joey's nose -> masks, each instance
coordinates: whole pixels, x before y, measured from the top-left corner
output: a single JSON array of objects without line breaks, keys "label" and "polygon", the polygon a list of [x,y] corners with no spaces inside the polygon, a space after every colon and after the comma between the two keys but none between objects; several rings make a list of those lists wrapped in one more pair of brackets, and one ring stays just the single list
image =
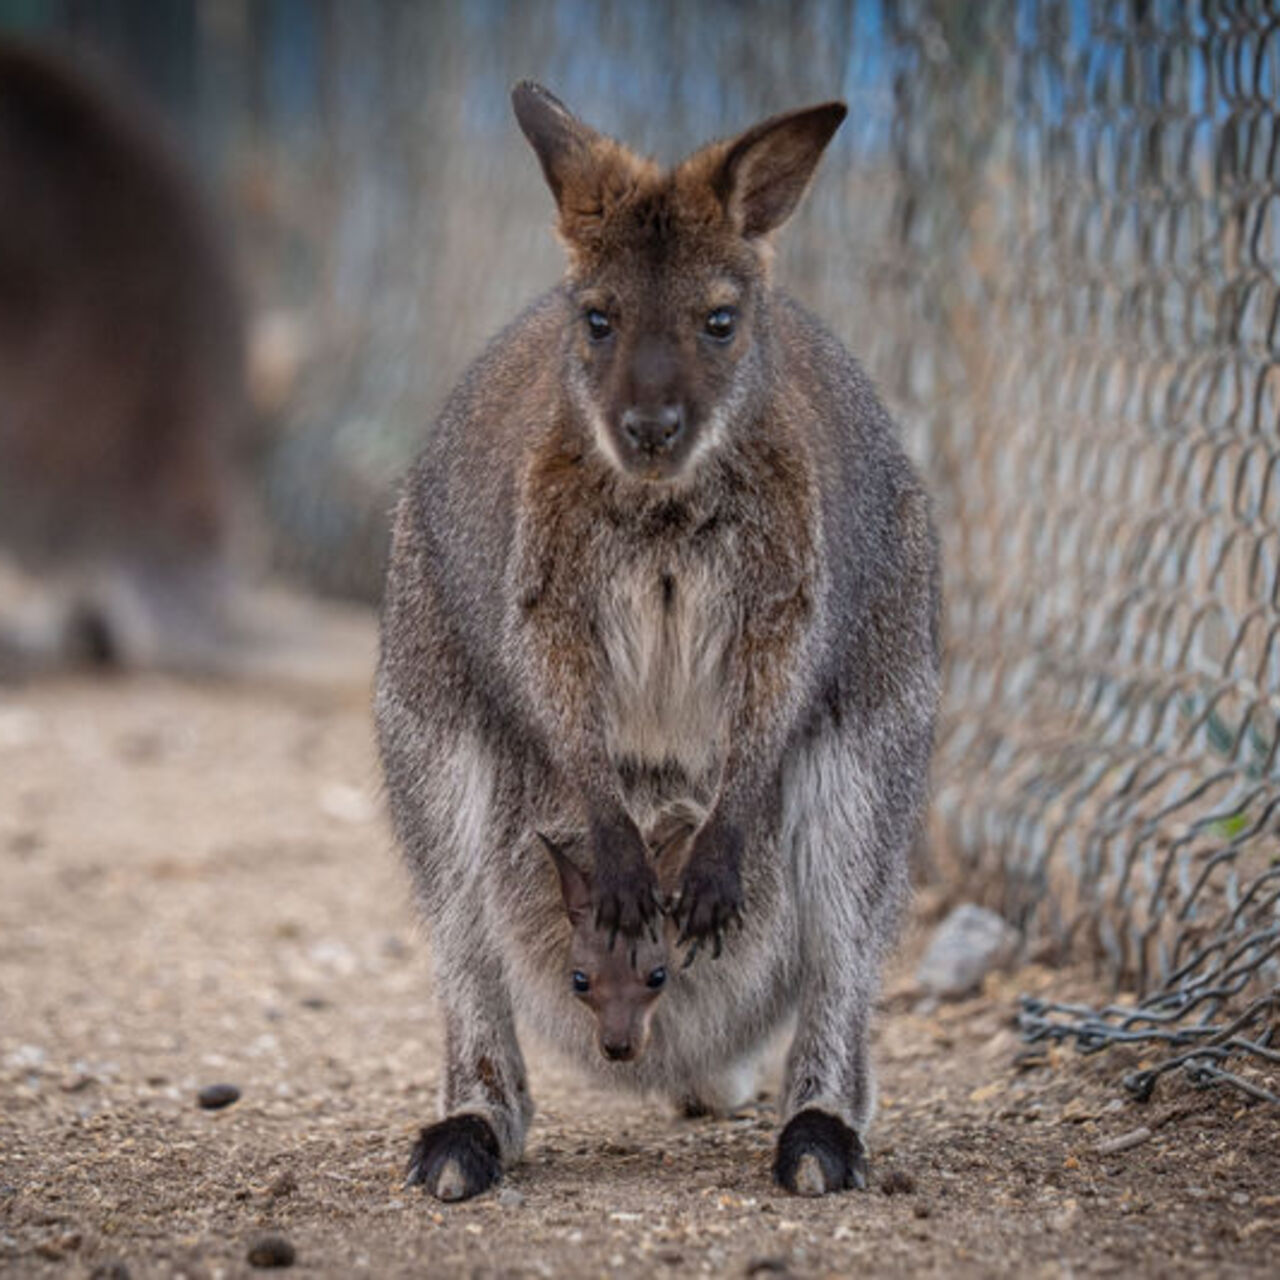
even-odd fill
[{"label": "joey's nose", "polygon": [[632,408],[625,411],[622,417],[622,427],[629,443],[636,452],[652,456],[667,452],[673,448],[683,432],[684,422],[682,409],[677,405],[667,405],[654,412]]},{"label": "joey's nose", "polygon": [[608,1059],[615,1061],[630,1061],[635,1055],[634,1048],[628,1040],[601,1040],[601,1047],[604,1054]]}]

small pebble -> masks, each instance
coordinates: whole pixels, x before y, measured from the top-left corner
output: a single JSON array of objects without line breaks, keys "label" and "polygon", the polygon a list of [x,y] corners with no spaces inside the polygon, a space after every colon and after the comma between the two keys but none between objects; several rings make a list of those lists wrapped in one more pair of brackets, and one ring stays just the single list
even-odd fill
[{"label": "small pebble", "polygon": [[931,1215],[931,1208],[928,1202],[923,1200],[917,1200],[913,1205],[913,1216],[919,1219],[928,1219]]},{"label": "small pebble", "polygon": [[250,1264],[257,1268],[280,1268],[292,1266],[296,1256],[294,1246],[284,1237],[276,1235],[264,1235],[256,1240],[249,1248],[247,1258]]},{"label": "small pebble", "polygon": [[198,1101],[201,1108],[208,1110],[215,1110],[224,1108],[236,1102],[241,1097],[241,1091],[237,1086],[223,1083],[210,1085],[201,1089],[198,1095]]},{"label": "small pebble", "polygon": [[935,930],[915,975],[919,985],[933,997],[958,998],[976,991],[987,973],[1009,961],[1017,950],[1022,936],[1000,916],[986,908],[970,903],[963,903],[955,908]]},{"label": "small pebble", "polygon": [[286,1170],[278,1175],[269,1185],[268,1194],[274,1198],[282,1198],[293,1194],[298,1188],[297,1179],[291,1171]]},{"label": "small pebble", "polygon": [[498,1204],[504,1208],[518,1208],[524,1204],[525,1198],[521,1192],[511,1187],[506,1187],[499,1192],[497,1198]]}]

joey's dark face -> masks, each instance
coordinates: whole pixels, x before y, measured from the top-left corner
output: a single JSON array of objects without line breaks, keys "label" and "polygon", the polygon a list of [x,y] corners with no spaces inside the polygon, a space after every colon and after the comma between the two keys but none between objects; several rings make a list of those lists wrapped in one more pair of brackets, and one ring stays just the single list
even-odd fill
[{"label": "joey's dark face", "polygon": [[574,995],[595,1017],[599,1050],[610,1061],[630,1061],[640,1057],[648,1045],[652,1013],[669,980],[667,949],[664,944],[644,938],[631,944],[619,936],[610,950],[608,931],[597,929],[585,920],[576,924],[571,945],[569,984]]},{"label": "joey's dark face", "polygon": [[599,448],[614,467],[635,478],[656,483],[673,481],[690,472],[723,441],[747,399],[759,288],[754,255],[698,252],[698,245],[665,244],[656,232],[651,243],[622,253],[570,282],[572,388]]}]

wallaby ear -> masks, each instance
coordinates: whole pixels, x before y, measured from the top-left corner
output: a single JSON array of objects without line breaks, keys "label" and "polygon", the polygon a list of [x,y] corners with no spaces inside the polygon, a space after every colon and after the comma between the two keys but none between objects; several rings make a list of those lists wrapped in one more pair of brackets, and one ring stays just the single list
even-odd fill
[{"label": "wallaby ear", "polygon": [[512,100],[518,122],[536,152],[557,205],[559,234],[572,255],[580,251],[591,251],[600,244],[605,224],[633,195],[646,176],[657,174],[654,166],[577,119],[556,97],[537,84],[523,81],[513,89]]},{"label": "wallaby ear", "polygon": [[741,236],[750,239],[760,237],[777,228],[790,217],[806,189],[824,149],[847,114],[845,103],[836,101],[772,117],[751,128],[730,143],[711,184]]},{"label": "wallaby ear", "polygon": [[665,902],[675,895],[692,850],[693,839],[700,824],[698,817],[679,811],[672,811],[662,816],[650,835],[650,850],[661,895]]},{"label": "wallaby ear", "polygon": [[571,922],[575,926],[585,918],[591,906],[592,891],[590,879],[565,852],[563,848],[539,831],[536,834],[550,857],[558,875],[564,904]]},{"label": "wallaby ear", "polygon": [[601,139],[599,134],[574,116],[562,102],[542,86],[531,81],[521,81],[512,91],[512,102],[517,121],[538,157],[548,184],[559,205],[566,187],[590,164],[592,146]]}]

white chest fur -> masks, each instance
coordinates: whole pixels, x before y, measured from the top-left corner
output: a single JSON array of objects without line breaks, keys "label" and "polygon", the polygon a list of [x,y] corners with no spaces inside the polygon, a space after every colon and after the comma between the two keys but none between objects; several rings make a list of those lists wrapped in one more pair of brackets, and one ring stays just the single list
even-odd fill
[{"label": "white chest fur", "polygon": [[626,569],[609,585],[602,611],[602,637],[609,665],[609,684],[606,702],[606,736],[612,758],[656,765],[676,762],[692,778],[704,777],[721,762],[730,701],[729,659],[735,628],[733,600],[707,567],[677,568],[647,563]]}]

